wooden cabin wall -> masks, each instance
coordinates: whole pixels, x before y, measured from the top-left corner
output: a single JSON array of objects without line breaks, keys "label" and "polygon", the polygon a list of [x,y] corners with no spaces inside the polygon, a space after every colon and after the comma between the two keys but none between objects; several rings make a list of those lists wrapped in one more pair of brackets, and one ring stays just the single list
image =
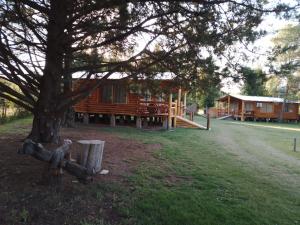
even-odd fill
[{"label": "wooden cabin wall", "polygon": [[[115,80],[113,81],[109,81],[100,86],[85,99],[76,104],[74,107],[75,112],[86,113],[104,114],[127,115],[134,116],[139,115],[138,109],[139,111],[141,96],[137,95],[139,94],[132,93],[128,90],[127,83],[119,80]],[[106,103],[102,101],[103,87],[109,85],[119,85],[121,84],[126,87],[126,103]],[[152,95],[151,100],[153,101],[158,100]],[[78,81],[77,85],[79,86],[81,82],[85,81]],[[87,82],[95,82],[91,80]],[[76,83],[75,86],[76,89]]]},{"label": "wooden cabin wall", "polygon": [[136,115],[138,107],[139,97],[138,95],[127,92],[126,97],[126,103],[103,103],[101,97],[102,89],[103,88],[99,87],[87,98],[76,104],[74,107],[75,112],[90,113],[108,114],[127,115]]}]

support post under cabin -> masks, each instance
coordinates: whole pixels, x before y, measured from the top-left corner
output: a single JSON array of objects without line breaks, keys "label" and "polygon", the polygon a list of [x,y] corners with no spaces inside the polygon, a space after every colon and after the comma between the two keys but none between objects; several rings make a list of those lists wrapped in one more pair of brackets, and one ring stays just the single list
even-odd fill
[{"label": "support post under cabin", "polygon": [[115,127],[116,125],[116,118],[114,114],[113,113],[110,117],[110,125],[111,127]]},{"label": "support post under cabin", "polygon": [[163,125],[163,129],[168,129],[168,117],[164,117],[162,118],[163,122],[162,120]]},{"label": "support post under cabin", "polygon": [[137,116],[136,121],[136,128],[141,129],[142,127],[142,118],[139,116]]},{"label": "support post under cabin", "polygon": [[88,113],[84,113],[83,116],[83,123],[85,124],[89,124],[89,114]]}]

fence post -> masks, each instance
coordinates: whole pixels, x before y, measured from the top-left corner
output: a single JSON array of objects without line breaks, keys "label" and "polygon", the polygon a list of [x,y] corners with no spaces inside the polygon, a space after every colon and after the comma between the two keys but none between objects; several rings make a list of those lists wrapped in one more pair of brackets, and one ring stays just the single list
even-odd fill
[{"label": "fence post", "polygon": [[295,137],[294,140],[294,152],[296,152],[297,139]]},{"label": "fence post", "polygon": [[210,115],[208,106],[206,106],[206,112],[207,124],[207,128],[205,129],[209,130],[210,128]]}]

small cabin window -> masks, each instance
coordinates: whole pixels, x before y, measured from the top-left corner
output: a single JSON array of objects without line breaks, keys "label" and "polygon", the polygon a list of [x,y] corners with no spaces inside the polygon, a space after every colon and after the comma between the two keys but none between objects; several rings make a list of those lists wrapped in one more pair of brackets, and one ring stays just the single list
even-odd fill
[{"label": "small cabin window", "polygon": [[245,104],[245,111],[253,111],[253,104],[250,102],[246,103]]},{"label": "small cabin window", "polygon": [[257,102],[256,105],[257,108],[261,108],[262,107],[262,103],[261,102]]},{"label": "small cabin window", "polygon": [[102,102],[105,103],[112,103],[113,89],[112,85],[106,85],[102,87]]},{"label": "small cabin window", "polygon": [[269,113],[273,112],[273,105],[270,103],[261,103],[262,106],[260,107],[260,111],[264,113]]},{"label": "small cabin window", "polygon": [[165,94],[163,93],[159,95],[157,99],[158,99],[159,102],[164,102],[165,100]]},{"label": "small cabin window", "polygon": [[284,112],[293,112],[293,108],[294,108],[292,104],[290,104],[286,103],[284,108]]},{"label": "small cabin window", "polygon": [[147,101],[151,101],[151,92],[147,89],[146,91],[142,93],[143,97],[142,100]]},{"label": "small cabin window", "polygon": [[123,85],[115,85],[114,88],[114,103],[126,103],[126,87]]}]

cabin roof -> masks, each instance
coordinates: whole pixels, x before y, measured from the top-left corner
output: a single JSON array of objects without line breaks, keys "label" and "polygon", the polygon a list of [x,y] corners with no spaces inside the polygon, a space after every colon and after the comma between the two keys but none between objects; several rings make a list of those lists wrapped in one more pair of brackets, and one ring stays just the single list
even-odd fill
[{"label": "cabin roof", "polygon": [[[267,102],[282,103],[284,100],[284,98],[275,97],[257,96],[252,96],[240,95],[234,94],[230,94],[225,96],[224,96],[218,99],[220,101],[224,100],[229,96],[245,101],[262,102]],[[288,103],[300,103],[299,101],[287,100]]]}]

